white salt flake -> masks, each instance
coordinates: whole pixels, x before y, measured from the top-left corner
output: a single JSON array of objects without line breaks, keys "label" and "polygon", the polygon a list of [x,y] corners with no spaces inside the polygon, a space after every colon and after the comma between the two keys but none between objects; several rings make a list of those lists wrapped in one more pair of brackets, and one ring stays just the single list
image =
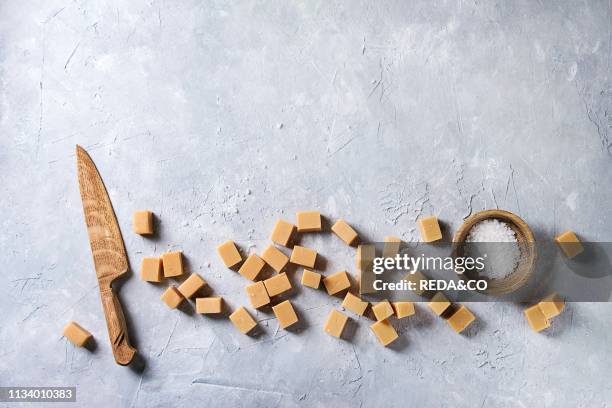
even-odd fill
[{"label": "white salt flake", "polygon": [[470,230],[467,237],[466,242],[471,243],[478,243],[478,245],[468,245],[470,256],[476,257],[478,256],[485,257],[485,267],[479,274],[492,279],[503,279],[513,273],[517,266],[521,256],[520,251],[515,233],[510,226],[506,223],[497,219],[489,219],[480,222],[473,226]]}]

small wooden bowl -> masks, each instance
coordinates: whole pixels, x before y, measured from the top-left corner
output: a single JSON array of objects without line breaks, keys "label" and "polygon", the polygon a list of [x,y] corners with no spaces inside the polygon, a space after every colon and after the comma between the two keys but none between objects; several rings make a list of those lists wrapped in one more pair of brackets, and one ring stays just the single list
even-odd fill
[{"label": "small wooden bowl", "polygon": [[[486,210],[474,214],[465,220],[461,227],[457,231],[453,239],[453,256],[463,256],[464,249],[463,245],[468,235],[471,228],[479,222],[489,219],[497,219],[506,223],[515,233],[521,254],[519,262],[513,273],[502,279],[487,279],[488,283],[488,288],[481,293],[485,294],[499,296],[511,293],[522,287],[530,278],[534,270],[536,257],[537,256],[534,237],[532,232],[528,225],[518,216],[510,212],[502,210]],[[464,279],[475,279],[466,272],[466,276],[460,275]]]}]

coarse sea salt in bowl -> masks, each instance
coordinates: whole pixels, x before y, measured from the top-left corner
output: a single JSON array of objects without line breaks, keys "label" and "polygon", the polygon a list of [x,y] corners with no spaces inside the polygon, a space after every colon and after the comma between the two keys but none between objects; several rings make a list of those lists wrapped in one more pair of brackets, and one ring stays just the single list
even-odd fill
[{"label": "coarse sea salt in bowl", "polygon": [[468,256],[472,257],[486,255],[485,268],[481,270],[467,271],[460,276],[466,280],[481,279],[487,280],[488,285],[486,290],[482,291],[483,294],[499,296],[511,293],[522,287],[530,278],[534,269],[536,257],[535,239],[529,226],[518,216],[510,212],[502,210],[486,210],[474,214],[465,220],[463,224],[457,231],[453,239],[453,257],[460,257]]}]

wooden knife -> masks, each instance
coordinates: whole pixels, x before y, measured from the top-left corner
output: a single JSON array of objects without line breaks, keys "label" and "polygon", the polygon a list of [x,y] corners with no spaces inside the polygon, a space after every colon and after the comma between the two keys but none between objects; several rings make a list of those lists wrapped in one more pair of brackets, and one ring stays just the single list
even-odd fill
[{"label": "wooden knife", "polygon": [[89,238],[91,248],[110,340],[115,360],[119,365],[128,365],[135,356],[136,349],[131,346],[121,305],[117,296],[114,292],[112,286],[113,281],[128,271],[128,262],[123,240],[112,205],[102,180],[95,165],[89,155],[81,146],[77,145],[76,150],[79,186]]}]

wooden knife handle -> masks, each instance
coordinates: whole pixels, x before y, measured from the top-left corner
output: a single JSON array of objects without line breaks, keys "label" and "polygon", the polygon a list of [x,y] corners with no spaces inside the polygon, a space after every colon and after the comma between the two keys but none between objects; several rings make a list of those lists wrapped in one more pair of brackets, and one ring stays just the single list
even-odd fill
[{"label": "wooden knife handle", "polygon": [[128,365],[132,360],[135,355],[136,351],[130,344],[126,326],[125,318],[118,298],[112,288],[101,290],[101,296],[110,340],[116,362],[121,365]]}]

